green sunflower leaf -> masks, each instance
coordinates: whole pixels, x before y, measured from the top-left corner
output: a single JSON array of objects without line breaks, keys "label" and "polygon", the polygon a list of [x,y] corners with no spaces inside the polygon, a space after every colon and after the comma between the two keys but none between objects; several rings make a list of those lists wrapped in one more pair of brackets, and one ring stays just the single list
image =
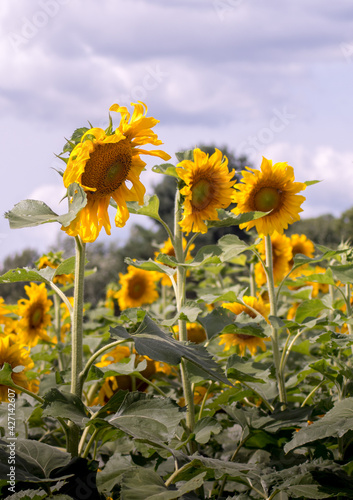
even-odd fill
[{"label": "green sunflower leaf", "polygon": [[70,201],[69,212],[63,215],[59,215],[52,211],[50,207],[43,202],[38,200],[24,200],[15,205],[11,211],[5,213],[5,218],[9,219],[10,228],[14,229],[37,226],[45,223],[58,222],[65,227],[69,225],[72,220],[76,217],[78,213],[87,203],[87,198],[83,189],[77,184],[71,184],[68,189],[68,194]]},{"label": "green sunflower leaf", "polygon": [[332,409],[326,413],[326,415],[307,427],[301,429],[293,434],[293,439],[285,445],[284,450],[287,453],[292,450],[317,440],[324,439],[330,437],[340,438],[353,428],[353,398],[351,397],[340,401],[337,401]]},{"label": "green sunflower leaf", "polygon": [[135,467],[123,475],[122,485],[121,498],[125,500],[170,500],[183,498],[187,498],[183,496],[203,485],[206,472],[199,473],[191,479],[178,485],[178,488],[173,487],[169,488],[166,487],[161,477],[152,469],[147,469],[140,467]]},{"label": "green sunflower leaf", "polygon": [[236,354],[232,354],[228,359],[227,364],[227,376],[228,376],[239,381],[250,382],[255,382],[263,384],[267,382],[266,378],[267,379],[270,374],[269,368],[265,366],[261,363],[257,363],[252,361],[246,361],[241,357]]},{"label": "green sunflower leaf", "polygon": [[295,321],[298,323],[302,323],[305,319],[310,318],[316,318],[319,313],[323,310],[328,308],[320,299],[312,299],[310,300],[306,300],[301,303],[298,308],[296,312]]},{"label": "green sunflower leaf", "polygon": [[336,279],[340,281],[345,284],[348,284],[353,283],[353,264],[347,264],[343,265],[333,265],[329,268],[333,273]]},{"label": "green sunflower leaf", "polygon": [[110,333],[114,338],[134,340],[136,350],[139,354],[147,356],[153,360],[165,362],[172,365],[176,365],[180,363],[182,359],[186,359],[194,365],[207,373],[212,380],[216,380],[231,386],[232,385],[222,372],[220,367],[204,347],[199,345],[184,343],[176,340],[170,335],[162,331],[156,323],[146,314],[138,329],[133,333],[129,333],[125,328],[118,326],[114,328],[110,327]]},{"label": "green sunflower leaf", "polygon": [[219,422],[215,419],[211,417],[206,417],[197,421],[194,431],[195,435],[195,439],[198,443],[205,444],[210,440],[211,434],[218,434],[222,431],[222,427]]},{"label": "green sunflower leaf", "polygon": [[0,385],[9,386],[11,386],[13,382],[11,374],[12,374],[12,369],[10,364],[5,362],[2,367],[0,371]]},{"label": "green sunflower leaf", "polygon": [[220,227],[224,227],[237,226],[241,224],[249,222],[256,219],[261,218],[268,214],[270,212],[250,212],[242,214],[237,215],[232,212],[227,211],[222,209],[218,209],[217,212],[218,212],[219,220],[210,220],[206,221],[207,228]]},{"label": "green sunflower leaf", "polygon": [[190,149],[191,150],[187,150],[175,153],[175,155],[178,161],[181,162],[185,160],[188,160],[193,161],[194,159],[194,150]]},{"label": "green sunflower leaf", "polygon": [[51,417],[55,418],[60,417],[70,420],[80,427],[84,427],[89,419],[89,413],[85,406],[82,402],[80,398],[72,394],[62,392],[55,388],[52,388],[49,392],[44,395],[43,412],[43,416]]},{"label": "green sunflower leaf", "polygon": [[141,269],[148,271],[155,271],[167,274],[167,275],[172,276],[176,273],[176,269],[169,267],[171,266],[164,265],[150,259],[147,261],[142,261],[134,260],[130,258],[126,258],[124,259],[126,263],[135,267]]},{"label": "green sunflower leaf", "polygon": [[127,202],[127,206],[130,213],[135,214],[143,215],[151,217],[159,221],[160,220],[159,211],[159,200],[156,194],[152,196],[145,196],[144,201],[144,205],[142,206],[137,203],[139,202]]},{"label": "green sunflower leaf", "polygon": [[152,169],[153,172],[162,174],[167,175],[178,178],[178,175],[176,171],[176,167],[173,164],[169,163],[166,163],[162,164],[153,166]]},{"label": "green sunflower leaf", "polygon": [[29,281],[32,282],[43,282],[48,284],[52,280],[56,270],[48,267],[40,270],[27,268],[19,268],[10,270],[0,277],[0,283],[4,283],[25,282]]}]

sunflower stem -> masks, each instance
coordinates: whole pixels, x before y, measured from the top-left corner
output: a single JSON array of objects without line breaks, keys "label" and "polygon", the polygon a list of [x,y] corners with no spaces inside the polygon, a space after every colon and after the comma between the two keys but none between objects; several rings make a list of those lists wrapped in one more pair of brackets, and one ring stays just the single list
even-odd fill
[{"label": "sunflower stem", "polygon": [[[273,359],[276,371],[276,375],[279,394],[279,399],[282,404],[282,408],[283,410],[287,401],[284,377],[284,373],[281,366],[281,359],[279,345],[279,334],[278,329],[271,321],[271,336],[273,352]],[[266,235],[265,238],[266,260],[266,266],[267,282],[270,306],[270,316],[277,316],[277,304],[274,281],[273,268],[272,243],[270,235]]]},{"label": "sunflower stem", "polygon": [[[84,284],[85,252],[85,245],[79,236],[75,236],[76,248],[75,272],[74,293],[74,305],[72,319],[72,336],[71,341],[72,345],[71,366],[71,385],[70,392],[81,399],[82,393],[82,385],[80,377],[83,364],[83,306]],[[73,457],[78,455],[78,450],[80,431],[77,425],[70,422],[69,427],[69,437],[67,445],[67,450]]]},{"label": "sunflower stem", "polygon": [[[185,289],[186,277],[186,271],[182,264],[185,264],[185,257],[183,247],[183,236],[179,222],[181,221],[181,214],[180,191],[177,189],[175,201],[175,213],[174,236],[174,245],[175,255],[178,263],[177,270],[176,296],[178,313],[180,313],[186,299]],[[195,414],[193,393],[189,376],[186,366],[185,360],[182,360],[180,365],[183,389],[185,401],[187,407],[186,418],[186,423],[189,433],[192,433],[195,427]],[[179,340],[183,342],[187,342],[187,335],[186,320],[180,319],[178,320],[179,334]],[[194,442],[190,442],[191,450],[192,452],[196,451]]]}]

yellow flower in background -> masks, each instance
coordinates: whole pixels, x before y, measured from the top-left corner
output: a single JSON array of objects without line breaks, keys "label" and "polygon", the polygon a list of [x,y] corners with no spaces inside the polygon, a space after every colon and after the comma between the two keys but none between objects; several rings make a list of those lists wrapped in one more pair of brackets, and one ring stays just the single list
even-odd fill
[{"label": "yellow flower in background", "polygon": [[[292,253],[293,257],[298,254],[304,255],[310,258],[313,258],[315,252],[315,248],[313,242],[307,238],[305,234],[292,234],[290,237],[290,243],[292,247]],[[293,260],[290,264],[293,265]]]},{"label": "yellow flower in background", "polygon": [[[102,406],[107,403],[110,398],[119,390],[137,390],[143,392],[148,388],[148,384],[144,381],[130,375],[117,375],[105,378],[104,382],[99,390],[98,394],[89,405],[92,406],[98,404]],[[168,375],[172,373],[173,367],[165,363],[157,362],[146,356],[136,355],[135,362],[136,367],[141,361],[146,360],[147,366],[141,373],[143,377],[149,380],[159,371]],[[117,363],[125,359],[129,358],[131,354],[130,349],[126,346],[116,346],[113,350],[102,356],[101,361],[97,363],[97,367],[106,367],[113,363]]]},{"label": "yellow flower in background", "polygon": [[305,273],[308,277],[309,278],[307,284],[312,286],[313,291],[312,292],[312,298],[314,298],[318,296],[320,291],[324,294],[327,294],[329,291],[329,286],[328,284],[315,282],[310,281],[310,274],[324,274],[326,273],[326,269],[320,266],[315,266],[315,268],[313,271],[312,269],[310,273]]},{"label": "yellow flower in background", "polygon": [[[158,255],[161,253],[170,256],[175,257],[175,252],[174,247],[170,238],[168,238],[163,244],[160,250],[156,251],[154,255],[155,257],[155,261],[161,263],[164,265],[167,265],[157,260]],[[156,272],[156,276],[160,279],[163,286],[172,286],[172,283],[168,275],[161,273]],[[195,245],[191,244],[188,250],[185,260],[186,262],[192,259],[191,251],[194,249]],[[187,245],[187,241],[184,237],[182,240],[183,250],[185,251]],[[187,276],[189,273],[187,271]],[[174,277],[176,280],[176,275]]]},{"label": "yellow flower in background", "polygon": [[25,289],[29,299],[20,299],[18,302],[18,314],[21,318],[18,323],[18,331],[24,344],[30,347],[32,347],[36,345],[40,339],[51,342],[51,338],[47,334],[47,327],[51,325],[51,316],[49,312],[52,302],[47,296],[47,291],[44,283],[38,285],[32,282],[30,286],[26,285]]},{"label": "yellow flower in background", "polygon": [[118,300],[119,306],[122,311],[128,308],[139,307],[145,304],[150,304],[157,300],[158,296],[155,279],[156,278],[155,273],[136,268],[133,266],[128,266],[126,274],[119,273],[121,288],[115,295]]},{"label": "yellow flower in background", "polygon": [[236,181],[231,179],[234,177],[234,169],[229,173],[228,166],[228,160],[225,156],[222,162],[222,152],[215,148],[215,153],[210,156],[197,148],[194,151],[194,161],[189,160],[185,160],[179,163],[176,169],[179,177],[187,184],[179,192],[184,196],[183,211],[183,218],[180,225],[184,232],[188,235],[191,231],[196,232],[207,233],[207,227],[204,221],[211,220],[219,220],[217,209],[226,208],[231,204],[233,193],[233,186]]},{"label": "yellow flower in background", "polygon": [[[55,269],[64,261],[61,257],[62,251],[55,254],[51,252],[42,256],[36,264],[37,264],[38,269],[43,269],[49,267]],[[66,285],[74,282],[74,274],[61,274],[54,277],[53,282],[63,284],[61,285]]]},{"label": "yellow flower in background", "polygon": [[[222,307],[227,309],[234,313],[234,314],[238,315],[244,312],[252,318],[255,318],[256,316],[255,312],[251,309],[255,310],[267,320],[268,316],[270,312],[270,305],[264,302],[260,296],[256,297],[248,296],[243,296],[242,299],[245,305],[237,302],[229,303],[223,303]],[[246,307],[247,304],[250,307]]]},{"label": "yellow flower in background", "polygon": [[266,351],[266,346],[262,338],[254,336],[243,334],[232,334],[222,334],[220,337],[220,345],[224,344],[224,349],[225,351],[229,350],[233,347],[238,346],[240,356],[244,356],[247,348],[248,348],[252,356],[257,353],[257,348],[260,347],[262,351]]},{"label": "yellow flower in background", "polygon": [[[188,322],[186,323],[187,333],[187,340],[194,343],[200,343],[204,342],[207,338],[206,332],[204,328],[198,323],[194,322]],[[173,330],[176,334],[177,332],[177,338],[179,338],[178,331],[179,333],[179,329],[178,325],[174,325]]]},{"label": "yellow flower in background", "polygon": [[[292,258],[292,248],[290,240],[287,236],[274,232],[271,237],[272,248],[273,270],[275,284],[276,283],[280,282],[287,274],[290,271]],[[255,279],[258,286],[260,287],[266,283],[266,275],[261,262],[258,262],[255,266]],[[266,256],[264,239],[257,247],[262,258],[265,262]]]},{"label": "yellow flower in background", "polygon": [[[2,369],[4,363],[8,363],[11,367],[13,369],[19,366],[23,367],[23,370],[19,372],[12,372],[11,377],[15,384],[24,388],[29,389],[33,392],[38,392],[38,386],[36,381],[29,381],[26,375],[26,371],[33,369],[34,363],[29,355],[29,351],[24,347],[23,343],[14,340],[12,335],[0,338],[0,369]],[[8,386],[0,385],[0,401],[7,402],[8,400]],[[21,391],[16,389],[12,389],[17,393]]]},{"label": "yellow flower in background", "polygon": [[[199,406],[202,402],[207,392],[206,388],[202,386],[196,386],[194,390],[194,404]],[[185,399],[186,398],[182,397],[178,400],[178,405],[182,407],[184,407],[186,403],[185,404]],[[207,400],[212,397],[213,397],[213,393],[209,393],[207,396]]]},{"label": "yellow flower in background", "polygon": [[[255,355],[259,346],[264,351],[267,349],[263,338],[250,335],[233,333],[228,334],[221,334],[220,337],[219,345],[225,344],[224,350],[228,350],[237,346],[239,350],[239,355],[244,356],[247,348],[248,348],[251,354]],[[256,318],[256,314],[252,309],[255,310],[264,317],[268,323],[268,317],[270,310],[269,304],[264,303],[261,297],[242,296],[242,300],[244,301],[245,305],[238,303],[225,303],[221,306],[238,315],[244,312],[252,318]],[[246,307],[246,305],[249,306],[252,308]]]},{"label": "yellow flower in background", "polygon": [[236,214],[241,214],[255,211],[270,212],[269,214],[261,218],[240,225],[239,228],[249,230],[255,226],[259,235],[271,235],[276,231],[282,235],[284,229],[288,229],[288,225],[300,219],[299,212],[303,211],[299,206],[305,201],[305,197],[296,194],[305,189],[306,185],[304,183],[294,182],[294,169],[285,162],[272,165],[272,161],[264,158],[261,165],[261,170],[246,167],[247,170],[242,171],[243,178],[235,187],[236,192],[234,195],[233,201],[238,204],[232,211]]},{"label": "yellow flower in background", "polygon": [[126,107],[115,104],[110,107],[110,111],[121,113],[121,119],[118,128],[110,135],[100,128],[92,128],[86,132],[72,151],[63,177],[65,188],[74,183],[78,183],[83,187],[87,195],[87,204],[79,213],[73,222],[68,226],[62,229],[70,236],[80,236],[84,242],[92,242],[96,240],[103,226],[107,234],[111,234],[111,226],[108,211],[111,198],[117,203],[115,222],[116,227],[123,227],[128,219],[129,214],[126,201],[136,201],[143,206],[145,189],[139,178],[146,164],[140,157],[141,154],[156,156],[166,160],[170,159],[170,155],[160,150],[147,151],[139,147],[146,144],[157,145],[162,144],[157,135],[150,129],[160,122],[152,117],[146,117],[147,109],[146,105],[140,102],[134,105],[134,111],[131,117]]},{"label": "yellow flower in background", "polygon": [[129,347],[125,346],[123,346],[117,345],[113,350],[108,352],[101,357],[101,361],[96,364],[97,367],[104,367],[110,365],[110,364],[119,362],[123,359],[129,357],[131,353]]},{"label": "yellow flower in background", "polygon": [[12,313],[13,307],[9,306],[6,305],[4,300],[3,297],[0,297],[0,323],[3,327],[3,332],[5,335],[16,332],[15,331],[17,321],[13,319],[13,318],[8,315]]}]

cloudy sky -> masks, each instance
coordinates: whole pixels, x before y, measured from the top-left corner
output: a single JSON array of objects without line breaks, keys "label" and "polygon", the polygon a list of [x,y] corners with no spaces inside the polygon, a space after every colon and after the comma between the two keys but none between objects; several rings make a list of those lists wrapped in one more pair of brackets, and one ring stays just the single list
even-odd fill
[{"label": "cloudy sky", "polygon": [[[150,115],[160,120],[156,129],[168,153],[210,142],[227,146],[237,154],[246,154],[255,166],[259,166],[263,156],[292,165],[298,181],[317,179],[324,181],[307,189],[303,218],[328,213],[339,215],[353,205],[352,81],[353,71],[353,5],[351,0],[286,0],[44,0],[0,0],[0,43],[0,134],[2,191],[0,199],[0,215],[24,198],[40,199],[62,214],[66,205],[59,203],[63,193],[61,177],[53,170],[65,164],[54,158],[75,128],[86,125],[88,120],[95,126],[106,127],[109,106],[114,103],[125,105],[141,100],[147,103]],[[25,230],[10,230],[6,219],[0,218],[0,260],[29,246],[44,251],[55,242],[60,232],[59,225],[52,224]],[[141,178],[149,190],[160,181],[160,176],[149,171],[154,162],[148,161],[148,168]],[[124,240],[135,217],[124,230],[113,229],[111,241]]]}]

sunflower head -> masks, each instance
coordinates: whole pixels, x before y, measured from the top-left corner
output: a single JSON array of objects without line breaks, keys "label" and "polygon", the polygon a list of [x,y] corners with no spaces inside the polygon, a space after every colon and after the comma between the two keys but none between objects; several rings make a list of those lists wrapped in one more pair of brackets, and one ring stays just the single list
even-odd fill
[{"label": "sunflower head", "polygon": [[[154,255],[156,262],[160,262],[157,258],[159,254],[164,254],[170,256],[175,257],[175,250],[172,242],[169,237],[163,244],[160,250],[156,251]],[[172,283],[168,275],[161,273],[156,272],[156,279],[161,279],[161,284],[164,286],[172,286]],[[189,247],[185,260],[186,262],[192,259],[191,251],[194,249],[195,245],[191,244]],[[187,241],[183,236],[182,241],[183,250],[185,250],[187,245]],[[187,271],[187,275],[189,275],[189,271]],[[168,264],[163,263],[164,266]],[[176,274],[175,277],[176,280]]]},{"label": "sunflower head", "polygon": [[241,314],[243,312],[252,318],[255,318],[257,314],[260,314],[267,322],[270,311],[270,307],[269,304],[264,302],[261,296],[256,297],[248,296],[243,296],[242,298],[243,304],[237,302],[227,303],[223,303],[222,307],[227,309],[237,315]]},{"label": "sunflower head", "polygon": [[126,201],[136,201],[142,205],[145,193],[145,189],[139,178],[146,164],[140,157],[141,154],[157,156],[165,160],[171,159],[169,155],[160,150],[147,151],[141,148],[142,144],[158,145],[162,143],[151,129],[159,122],[151,117],[146,117],[147,109],[146,105],[140,102],[134,105],[134,111],[131,117],[127,109],[116,104],[111,106],[109,110],[120,113],[121,117],[119,125],[114,132],[111,125],[106,131],[100,128],[93,128],[85,130],[80,140],[71,151],[63,177],[65,188],[73,183],[77,183],[83,187],[87,196],[87,203],[70,225],[61,229],[71,236],[80,236],[84,242],[91,242],[96,240],[103,226],[109,235],[111,228],[108,212],[108,207],[112,198],[115,202],[117,207],[115,222],[116,227],[123,227],[129,217]]},{"label": "sunflower head", "polygon": [[128,308],[139,307],[145,304],[150,304],[157,300],[158,296],[155,279],[155,273],[136,268],[133,266],[128,266],[126,274],[119,273],[121,289],[116,294],[115,296],[118,300],[119,306],[122,311]]},{"label": "sunflower head", "polygon": [[240,214],[254,211],[271,212],[261,218],[240,225],[239,228],[248,230],[255,226],[259,235],[271,235],[275,231],[282,234],[284,229],[288,229],[288,225],[300,219],[299,214],[302,210],[300,206],[305,200],[305,197],[296,194],[306,188],[305,183],[294,182],[294,169],[285,162],[272,165],[272,161],[263,158],[260,171],[252,168],[246,167],[247,170],[242,171],[243,178],[235,187],[235,192],[233,200],[237,205],[232,211],[236,214]]},{"label": "sunflower head", "polygon": [[[271,237],[272,250],[273,270],[275,284],[279,282],[288,274],[292,265],[292,248],[290,238],[280,233],[274,232]],[[258,286],[260,287],[266,283],[266,275],[261,262],[258,262],[255,266],[255,279]],[[263,239],[257,248],[262,258],[266,259],[265,247],[265,243]]]},{"label": "sunflower head", "polygon": [[[50,251],[48,254],[44,254],[36,263],[38,269],[43,269],[47,267],[54,269],[58,268],[58,266],[65,260],[61,257],[63,252],[58,252],[54,253]],[[54,283],[59,283],[63,285],[66,285],[74,282],[74,274],[61,274],[55,276],[53,280]]]},{"label": "sunflower head", "polygon": [[[187,335],[187,340],[194,343],[200,343],[204,342],[207,338],[206,332],[204,328],[198,323],[194,322],[188,322],[186,323]],[[179,328],[176,324],[173,328],[174,332],[177,334],[177,338],[179,338],[178,331],[179,333]]]},{"label": "sunflower head", "polygon": [[43,282],[39,285],[32,283],[24,287],[29,298],[27,299],[20,299],[18,302],[18,314],[21,318],[18,323],[18,332],[25,345],[32,347],[36,345],[40,339],[47,341],[52,341],[46,332],[47,328],[51,323],[51,316],[49,312],[53,302],[47,298],[47,291]]},{"label": "sunflower head", "polygon": [[207,233],[207,228],[205,221],[210,220],[219,220],[217,209],[227,208],[232,201],[234,180],[234,170],[229,173],[228,166],[228,160],[225,156],[222,162],[222,153],[218,149],[210,156],[197,148],[193,152],[194,156],[194,160],[184,160],[178,164],[176,171],[178,175],[185,185],[180,191],[184,198],[183,205],[183,217],[180,223],[181,228],[188,234],[192,231],[196,232]]},{"label": "sunflower head", "polygon": [[[23,370],[19,372],[12,372],[11,377],[15,384],[24,388],[34,390],[35,393],[38,389],[34,383],[29,381],[26,375],[26,371],[33,369],[34,363],[30,357],[29,352],[21,342],[15,341],[12,335],[9,335],[3,338],[0,338],[0,370],[6,362],[11,366],[12,370],[19,366],[23,367]],[[8,386],[0,385],[0,401],[4,402],[8,401]],[[15,392],[19,392],[17,389]]]}]

